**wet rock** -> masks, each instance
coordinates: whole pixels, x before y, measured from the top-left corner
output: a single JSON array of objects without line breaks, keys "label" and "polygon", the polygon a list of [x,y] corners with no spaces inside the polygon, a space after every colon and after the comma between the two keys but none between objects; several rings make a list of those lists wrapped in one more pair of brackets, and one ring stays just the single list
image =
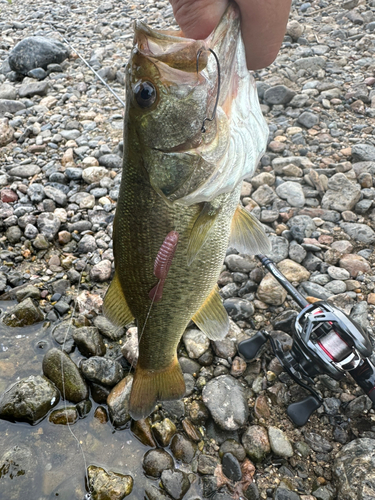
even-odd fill
[{"label": "wet rock", "polygon": [[108,410],[112,424],[117,428],[121,428],[127,424],[130,419],[129,408],[129,401],[130,395],[133,379],[132,375],[128,375],[119,382],[112,390],[109,395],[107,399]]},{"label": "wet rock", "polygon": [[118,383],[123,378],[124,374],[122,367],[118,362],[108,358],[94,356],[82,362],[81,367],[82,372],[85,378],[90,381],[112,387]]},{"label": "wet rock", "polygon": [[71,323],[71,319],[64,321],[55,327],[52,332],[52,336],[57,343],[63,346],[63,350],[68,354],[72,351],[74,347],[73,332],[75,331],[75,327]]},{"label": "wet rock", "polygon": [[209,416],[209,414],[208,410],[202,401],[196,400],[191,403],[189,410],[189,415],[192,422],[197,425],[204,425]]},{"label": "wet rock", "polygon": [[121,349],[122,354],[127,361],[134,367],[137,365],[139,351],[138,344],[138,331],[137,327],[130,327],[127,331],[123,340],[123,345]]},{"label": "wet rock", "polygon": [[175,425],[170,419],[166,418],[161,421],[162,422],[157,422],[151,426],[156,440],[160,446],[164,447],[168,446],[172,438],[176,433],[177,430]]},{"label": "wet rock", "polygon": [[64,408],[60,408],[55,410],[50,414],[49,419],[50,422],[56,425],[63,425],[74,424],[78,420],[79,416],[76,407],[68,407]]},{"label": "wet rock", "polygon": [[123,327],[116,327],[104,316],[100,315],[95,317],[94,321],[94,325],[98,328],[100,333],[104,336],[112,340],[118,340],[123,337],[125,333]]},{"label": "wet rock", "polygon": [[222,458],[222,470],[225,475],[230,479],[235,482],[240,481],[242,477],[241,467],[236,457],[230,453],[225,453]]},{"label": "wet rock", "polygon": [[190,441],[182,434],[175,434],[172,439],[170,447],[175,459],[179,460],[185,463],[191,463],[194,457],[195,453],[195,445]]},{"label": "wet rock", "polygon": [[375,440],[367,438],[363,438],[354,440],[343,447],[336,456],[333,466],[333,472],[337,487],[337,498],[344,500],[356,500],[360,498],[368,500],[375,497]]},{"label": "wet rock", "polygon": [[48,64],[56,63],[58,64],[65,60],[69,55],[68,48],[58,41],[39,36],[35,36],[25,38],[15,46],[9,54],[9,64],[12,70],[27,76],[29,71],[38,68],[47,69]]},{"label": "wet rock", "polygon": [[186,349],[190,358],[197,359],[209,348],[210,342],[208,338],[199,330],[195,328],[191,328],[186,330],[183,335],[182,339],[184,343]]},{"label": "wet rock", "polygon": [[281,430],[276,427],[269,426],[268,431],[268,435],[270,444],[272,451],[275,455],[288,458],[293,456],[293,449],[291,444],[285,433]]},{"label": "wet rock", "polygon": [[226,453],[230,453],[235,457],[241,462],[245,459],[246,455],[245,449],[244,448],[240,443],[233,439],[228,439],[222,443],[220,447],[219,454],[220,457],[222,458]]},{"label": "wet rock", "polygon": [[43,321],[44,316],[41,310],[36,306],[31,298],[27,298],[22,302],[9,309],[6,313],[3,318],[3,322],[8,326],[13,327],[22,327],[32,325],[38,322]]},{"label": "wet rock", "polygon": [[108,472],[103,468],[92,465],[90,465],[87,469],[90,490],[92,493],[93,500],[122,500],[131,493],[133,486],[133,478],[129,475],[125,475],[110,471]]},{"label": "wet rock", "polygon": [[181,500],[190,488],[190,484],[188,476],[185,472],[176,469],[172,470],[164,470],[161,475],[161,481],[166,492],[175,500]]},{"label": "wet rock", "polygon": [[1,395],[0,400],[0,417],[9,420],[26,421],[32,424],[36,423],[46,416],[47,413],[58,403],[60,396],[55,386],[47,379],[41,376],[32,376],[21,380],[15,384]]},{"label": "wet rock", "polygon": [[211,380],[207,383],[202,392],[203,401],[208,408],[215,422],[223,429],[230,431],[239,429],[246,423],[248,415],[248,409],[243,387],[236,379],[228,375],[222,375]]},{"label": "wet rock", "polygon": [[141,442],[143,444],[150,447],[156,447],[156,444],[152,434],[151,426],[151,422],[149,418],[144,418],[146,419],[141,419],[136,421],[132,420],[131,426],[131,430],[133,433]]},{"label": "wet rock", "polygon": [[250,459],[256,462],[262,461],[271,451],[271,449],[267,431],[264,427],[254,425],[247,428],[247,429],[242,437],[242,443],[247,454]]},{"label": "wet rock", "polygon": [[171,498],[163,491],[159,489],[153,484],[147,484],[145,487],[145,494],[147,495],[147,499],[150,500],[168,500]]},{"label": "wet rock", "polygon": [[43,373],[48,378],[56,385],[62,395],[65,395],[65,399],[77,403],[88,398],[88,390],[87,386],[74,362],[70,359],[68,355],[58,349],[54,348],[47,352],[43,359]]},{"label": "wet rock", "polygon": [[38,463],[35,456],[35,451],[22,444],[20,445],[16,445],[3,451],[3,453],[0,459],[0,479],[2,487],[2,492],[7,487],[6,497],[4,494],[4,499],[9,500],[20,500],[20,493],[26,495],[34,485],[36,470],[38,466]]},{"label": "wet rock", "polygon": [[73,333],[73,339],[76,344],[82,355],[86,357],[95,356],[104,356],[106,352],[106,348],[103,339],[99,333],[97,328],[93,327],[84,327],[76,329]]},{"label": "wet rock", "polygon": [[159,478],[164,470],[173,469],[174,463],[172,456],[164,450],[160,449],[153,449],[155,450],[150,450],[144,455],[143,460],[143,468],[146,475],[152,477]]}]

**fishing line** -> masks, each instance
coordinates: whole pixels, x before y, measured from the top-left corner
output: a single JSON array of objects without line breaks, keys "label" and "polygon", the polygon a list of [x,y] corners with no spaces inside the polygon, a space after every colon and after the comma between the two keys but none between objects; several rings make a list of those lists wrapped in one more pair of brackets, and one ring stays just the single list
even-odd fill
[{"label": "fishing line", "polygon": [[[64,356],[62,356],[61,363],[62,389],[63,396],[64,402],[64,407],[66,418],[68,428],[72,436],[76,441],[82,455],[85,469],[85,477],[87,486],[89,490],[89,493],[85,495],[84,500],[92,500],[92,491],[87,471],[87,463],[85,454],[82,446],[79,440],[71,428],[68,417],[67,410],[67,404],[65,390],[65,380],[63,368],[64,360]],[[80,277],[77,288],[77,294],[74,300],[73,310],[67,330],[66,329],[64,340],[62,346],[62,352],[64,352],[64,349],[72,323],[74,317],[75,311],[77,304],[77,298],[79,294],[82,276],[85,267],[84,267],[80,273]],[[85,260],[85,264],[86,266],[88,260],[92,255],[91,253],[88,253]]]},{"label": "fishing line", "polygon": [[[215,58],[217,65],[218,78],[217,93],[216,100],[211,118],[207,117],[204,118],[201,129],[201,132],[204,133],[206,132],[205,123],[207,121],[213,121],[215,117],[218,105],[220,95],[221,83],[221,74],[220,63],[218,58],[215,52],[210,48],[206,49],[213,54]],[[199,60],[200,56],[205,49],[201,48],[198,52],[197,54],[196,63],[196,71],[198,74],[199,70]]]}]

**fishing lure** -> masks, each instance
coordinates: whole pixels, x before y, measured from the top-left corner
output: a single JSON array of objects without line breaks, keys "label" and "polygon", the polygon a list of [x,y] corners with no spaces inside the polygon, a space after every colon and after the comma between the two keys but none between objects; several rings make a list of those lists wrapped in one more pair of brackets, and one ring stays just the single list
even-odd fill
[{"label": "fishing lure", "polygon": [[168,274],[177,246],[179,238],[179,233],[175,231],[169,232],[159,250],[155,260],[154,267],[154,274],[159,280],[157,284],[152,289],[149,293],[149,297],[155,304],[161,300],[163,291],[164,284]]}]

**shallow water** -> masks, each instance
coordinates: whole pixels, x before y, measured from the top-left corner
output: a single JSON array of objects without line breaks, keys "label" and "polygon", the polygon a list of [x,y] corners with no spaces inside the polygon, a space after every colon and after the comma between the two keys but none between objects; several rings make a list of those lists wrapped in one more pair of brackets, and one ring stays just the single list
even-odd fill
[{"label": "shallow water", "polygon": [[[68,427],[50,423],[47,416],[42,422],[34,426],[24,423],[12,423],[0,419],[0,457],[8,450],[16,445],[28,448],[32,453],[32,463],[25,475],[13,477],[0,477],[0,500],[45,500],[55,498],[62,500],[83,500],[86,492],[85,485],[85,466],[82,454]],[[82,445],[87,465],[93,464],[115,472],[132,475],[134,482],[133,492],[127,497],[129,500],[144,499],[144,484],[148,481],[143,474],[141,465],[143,455],[148,448],[142,445],[129,430],[115,431],[110,423],[102,424],[93,416],[97,404],[92,401],[93,406],[88,416],[70,427]],[[23,328],[7,328],[0,319],[0,393],[19,379],[34,375],[42,375],[42,360],[45,352],[53,346],[57,346],[51,336],[52,327],[44,327],[43,323]],[[16,302],[0,302],[0,308],[3,312]],[[56,408],[64,407],[61,400]]]}]

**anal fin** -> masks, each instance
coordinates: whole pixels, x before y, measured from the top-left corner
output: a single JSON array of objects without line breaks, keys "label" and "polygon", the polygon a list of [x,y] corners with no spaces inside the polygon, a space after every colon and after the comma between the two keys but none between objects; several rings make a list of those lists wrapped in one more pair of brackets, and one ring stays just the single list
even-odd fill
[{"label": "anal fin", "polygon": [[187,262],[189,266],[192,263],[200,250],[207,239],[209,233],[215,221],[217,216],[221,210],[221,206],[215,207],[212,203],[206,202],[203,207],[193,226],[189,239],[187,251]]},{"label": "anal fin", "polygon": [[162,370],[151,370],[143,369],[139,363],[137,364],[132,387],[129,404],[129,412],[131,417],[135,420],[139,420],[145,418],[153,411],[155,404],[159,401],[177,400],[183,397],[185,393],[185,383],[179,363],[176,355],[171,364],[166,368]]},{"label": "anal fin", "polygon": [[261,224],[250,212],[238,205],[232,221],[229,246],[236,248],[241,253],[252,255],[261,254],[268,254],[271,250],[271,244],[264,231]]},{"label": "anal fin", "polygon": [[132,322],[134,318],[126,301],[126,300],[116,271],[114,277],[105,295],[103,306],[103,314],[110,320],[112,324],[119,327],[124,326]]},{"label": "anal fin", "polygon": [[222,300],[218,292],[218,286],[216,285],[211,292],[204,303],[192,319],[201,331],[211,340],[220,340],[225,337],[229,330],[229,321],[227,313],[222,303]]}]

